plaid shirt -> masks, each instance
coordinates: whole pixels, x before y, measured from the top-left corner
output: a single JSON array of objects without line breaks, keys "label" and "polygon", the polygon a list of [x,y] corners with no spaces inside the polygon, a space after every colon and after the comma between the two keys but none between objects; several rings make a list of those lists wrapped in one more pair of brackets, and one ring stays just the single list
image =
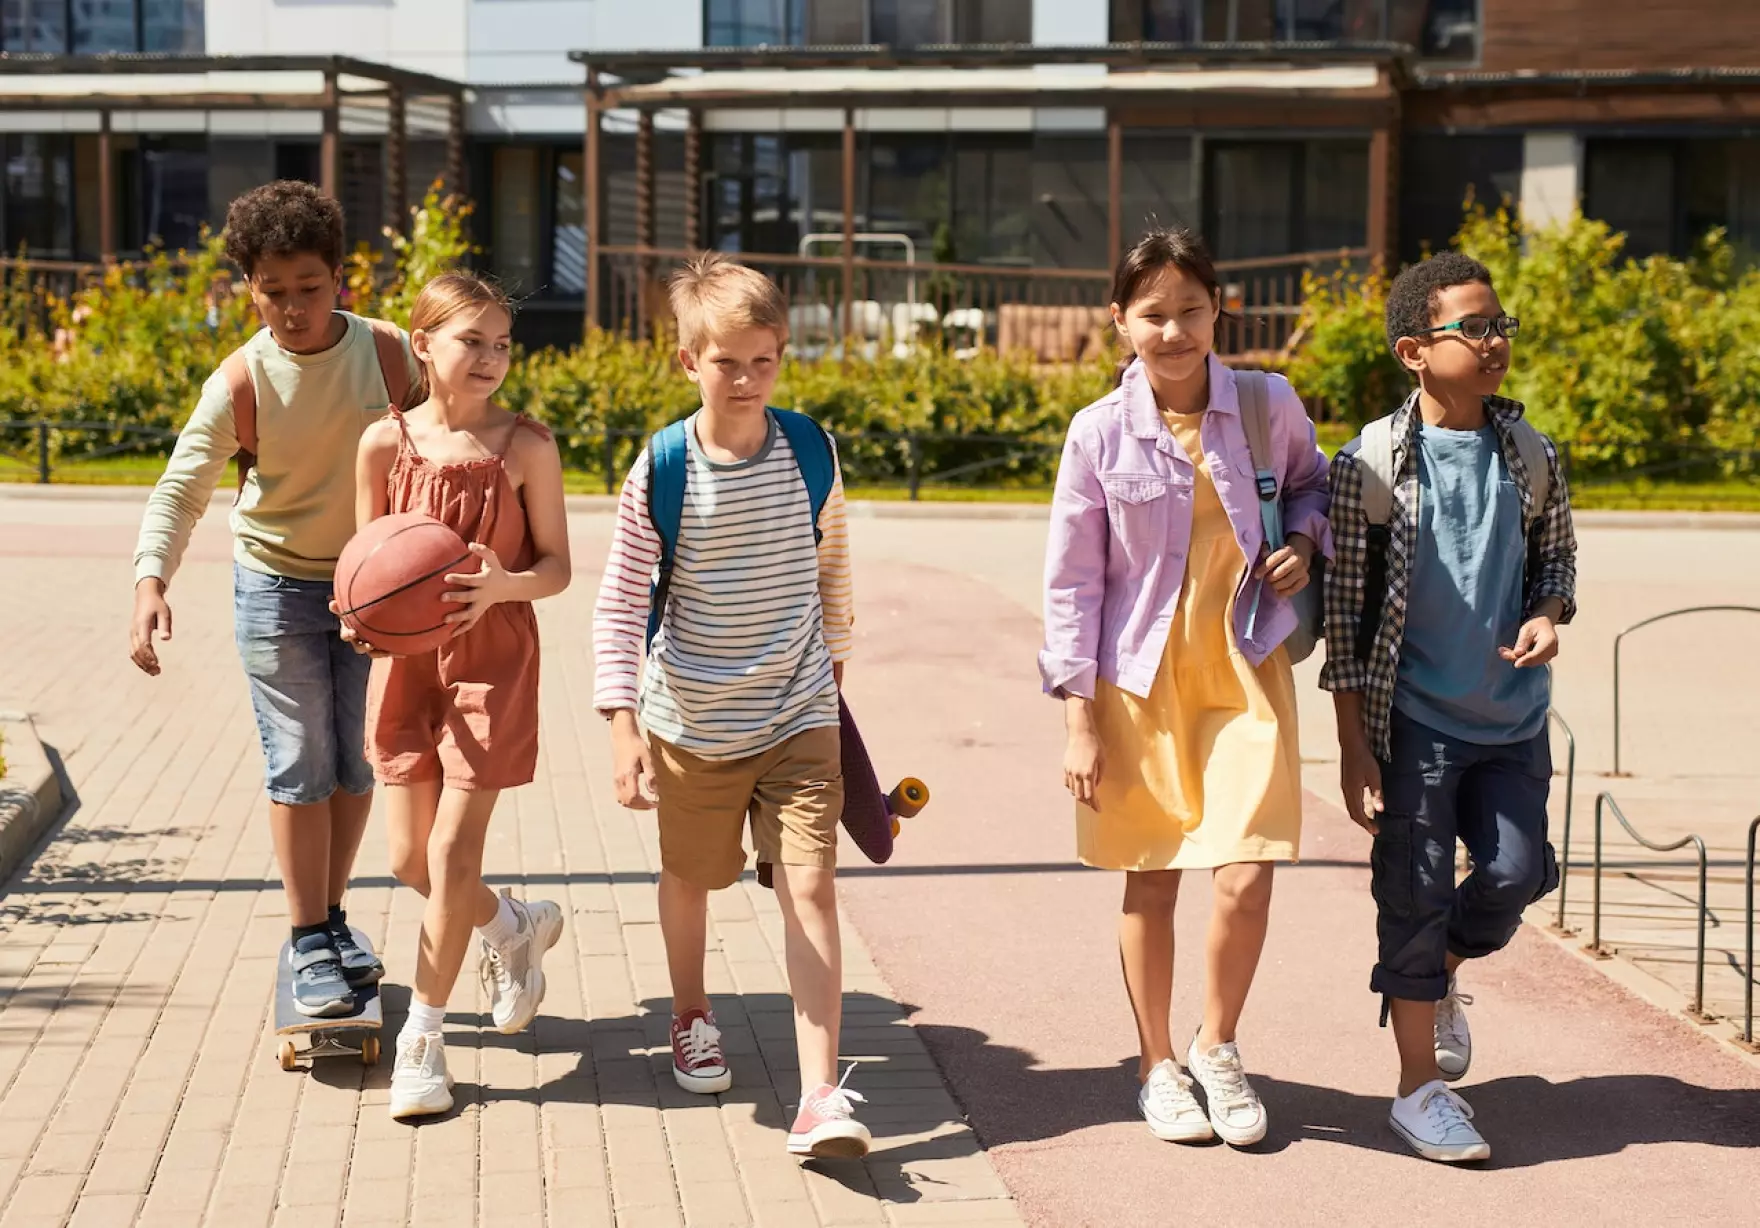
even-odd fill
[{"label": "plaid shirt", "polygon": [[[1347,445],[1332,462],[1330,517],[1336,553],[1325,574],[1325,625],[1327,656],[1320,683],[1328,691],[1365,691],[1364,720],[1372,749],[1384,763],[1389,756],[1389,725],[1407,613],[1412,561],[1419,524],[1418,429],[1421,421],[1415,392],[1394,415],[1393,482],[1386,564],[1386,596],[1368,660],[1359,659],[1355,652],[1364,597],[1368,526],[1362,508],[1362,476],[1358,454],[1360,438]],[[1536,565],[1526,579],[1524,622],[1544,599],[1557,598],[1564,607],[1561,625],[1575,615],[1576,547],[1567,488],[1553,441],[1541,436],[1552,474],[1547,505],[1534,514],[1529,476],[1509,432],[1525,411],[1521,403],[1493,395],[1484,399],[1488,418],[1499,434],[1505,463],[1521,499],[1524,526],[1535,526],[1528,538],[1537,546]]]}]

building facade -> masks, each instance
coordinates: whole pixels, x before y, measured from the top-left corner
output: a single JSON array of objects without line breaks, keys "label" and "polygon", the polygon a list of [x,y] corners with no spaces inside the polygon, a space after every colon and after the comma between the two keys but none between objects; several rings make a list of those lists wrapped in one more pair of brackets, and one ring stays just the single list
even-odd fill
[{"label": "building facade", "polygon": [[[1466,199],[1517,201],[1530,218],[1560,217],[1577,204],[1628,233],[1634,251],[1684,252],[1711,226],[1760,248],[1760,6],[1717,0],[1076,0],[0,0],[0,237],[9,253],[80,261],[190,243],[239,190],[277,175],[327,181],[348,206],[355,238],[373,241],[426,182],[448,173],[475,198],[483,262],[527,298],[545,336],[577,331],[600,248],[713,246],[758,256],[824,253],[850,232],[888,236],[862,249],[870,256],[1009,270],[1104,270],[1122,239],[1154,220],[1200,226],[1223,261],[1242,262],[1345,249],[1402,259],[1447,243]],[[343,54],[403,75],[378,82],[309,59]],[[583,105],[583,69],[597,71],[606,107]],[[183,57],[133,60],[96,74],[81,56]],[[601,127],[594,151],[584,138],[590,112]]]}]

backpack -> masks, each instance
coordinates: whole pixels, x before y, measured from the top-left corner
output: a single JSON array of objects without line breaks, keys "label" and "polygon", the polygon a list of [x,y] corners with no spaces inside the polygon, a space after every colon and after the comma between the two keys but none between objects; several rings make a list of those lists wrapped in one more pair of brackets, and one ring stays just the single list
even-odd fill
[{"label": "backpack", "polygon": [[[257,397],[242,347],[230,354],[221,364],[220,371],[227,384],[233,409],[239,448],[236,454],[238,491],[242,494],[248,477],[255,464],[258,445],[257,428]],[[408,369],[401,330],[392,322],[376,319],[363,319],[372,333],[381,374],[387,390],[389,407],[400,407],[410,392]]]},{"label": "backpack", "polygon": [[[1260,371],[1238,371],[1235,376],[1242,417],[1254,470],[1267,549],[1274,552],[1284,541],[1281,500],[1270,444],[1270,418],[1267,374]],[[1311,561],[1308,584],[1289,600],[1297,615],[1297,626],[1283,642],[1291,663],[1297,663],[1309,657],[1324,635],[1324,556],[1316,553]],[[1263,586],[1255,595],[1249,618],[1249,635],[1255,622]]]},{"label": "backpack", "polygon": [[[1387,587],[1387,553],[1391,538],[1390,522],[1395,480],[1393,414],[1368,423],[1363,429],[1357,460],[1361,478],[1361,505],[1368,526],[1363,605],[1358,627],[1356,657],[1368,661],[1379,629]],[[1532,512],[1524,526],[1527,548],[1526,574],[1531,577],[1538,568],[1538,542],[1534,530],[1550,497],[1551,472],[1542,436],[1526,419],[1517,418],[1509,431],[1528,476]]]},{"label": "backpack", "polygon": [[[644,650],[650,649],[658,632],[669,596],[670,584],[681,529],[688,467],[688,418],[665,427],[651,438],[647,449],[650,465],[647,496],[649,517],[661,540],[661,554],[650,590],[650,610]],[[769,408],[790,446],[809,496],[816,546],[823,536],[818,522],[836,479],[832,440],[820,425],[802,413]]]}]

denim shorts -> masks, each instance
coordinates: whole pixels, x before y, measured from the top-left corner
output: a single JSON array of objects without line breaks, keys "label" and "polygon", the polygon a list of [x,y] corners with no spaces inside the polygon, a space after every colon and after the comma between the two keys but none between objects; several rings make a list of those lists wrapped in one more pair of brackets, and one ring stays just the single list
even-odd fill
[{"label": "denim shorts", "polygon": [[306,581],[256,572],[235,564],[235,638],[248,682],[266,764],[266,790],[272,802],[291,805],[324,803],[338,789],[356,796],[371,792],[374,778],[364,756],[366,693],[371,661],[340,638],[340,621],[328,608],[334,586],[328,581]]}]

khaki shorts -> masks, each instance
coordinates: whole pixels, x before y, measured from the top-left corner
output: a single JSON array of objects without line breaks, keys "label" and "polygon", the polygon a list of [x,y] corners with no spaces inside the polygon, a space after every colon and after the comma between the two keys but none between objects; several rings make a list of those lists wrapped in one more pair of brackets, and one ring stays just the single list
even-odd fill
[{"label": "khaki shorts", "polygon": [[658,796],[658,824],[663,869],[696,886],[715,891],[735,883],[746,866],[742,835],[748,819],[759,863],[834,868],[843,800],[840,728],[833,726],[805,731],[776,747],[753,756],[732,760],[706,760],[655,738],[650,738]]}]

